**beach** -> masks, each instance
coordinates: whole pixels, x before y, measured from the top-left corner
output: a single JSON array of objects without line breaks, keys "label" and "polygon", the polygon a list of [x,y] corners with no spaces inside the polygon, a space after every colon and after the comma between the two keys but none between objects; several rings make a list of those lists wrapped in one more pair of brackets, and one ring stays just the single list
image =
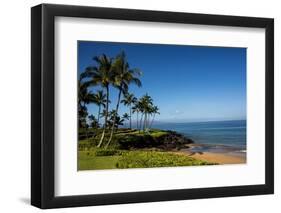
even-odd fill
[{"label": "beach", "polygon": [[176,153],[180,154],[185,155],[193,158],[199,160],[201,160],[213,163],[222,164],[242,164],[246,163],[246,152],[242,152],[237,149],[233,147],[224,146],[220,145],[212,145],[213,148],[210,148],[209,144],[208,146],[203,144],[189,144],[188,147],[181,150]]},{"label": "beach", "polygon": [[176,151],[177,153],[185,155],[193,158],[199,160],[220,164],[241,164],[246,163],[246,120],[238,120],[236,121],[225,121],[207,122],[185,123],[163,124],[159,124],[155,126],[161,129],[170,129],[174,131],[178,132],[182,134],[186,137],[192,139],[195,143],[189,144],[180,150]]},{"label": "beach", "polygon": [[180,153],[191,157],[198,160],[202,160],[214,163],[223,164],[242,164],[246,163],[246,152],[245,154],[243,153],[221,153],[203,152],[193,152],[183,151]]}]

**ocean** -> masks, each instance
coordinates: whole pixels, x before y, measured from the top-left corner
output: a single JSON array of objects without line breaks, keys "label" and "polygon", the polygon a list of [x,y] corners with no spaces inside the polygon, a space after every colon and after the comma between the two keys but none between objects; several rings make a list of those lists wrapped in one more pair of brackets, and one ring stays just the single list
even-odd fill
[{"label": "ocean", "polygon": [[181,133],[187,137],[192,139],[196,144],[201,144],[205,146],[193,147],[194,151],[202,151],[223,152],[227,151],[240,152],[246,152],[246,120],[234,120],[230,121],[213,121],[203,122],[181,123],[157,123],[153,125],[153,128],[157,128],[167,130],[172,130]]}]

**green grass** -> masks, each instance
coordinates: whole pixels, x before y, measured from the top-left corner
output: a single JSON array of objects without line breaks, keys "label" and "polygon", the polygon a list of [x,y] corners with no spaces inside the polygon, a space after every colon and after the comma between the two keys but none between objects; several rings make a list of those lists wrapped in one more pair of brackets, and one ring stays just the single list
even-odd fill
[{"label": "green grass", "polygon": [[[88,139],[83,140],[79,140],[78,147],[79,147],[78,162],[78,170],[90,170],[107,169],[140,168],[163,167],[208,165],[212,165],[212,163],[195,159],[191,157],[165,151],[152,151],[152,148],[164,146],[165,138],[171,133],[175,143],[181,144],[181,138],[174,138],[175,137],[171,132],[157,129],[152,129],[147,133],[138,130],[121,128],[117,130],[110,145],[107,149],[96,147],[100,139],[100,133],[98,133],[94,136]],[[105,135],[104,143],[108,140],[109,134],[108,131]]]},{"label": "green grass", "polygon": [[197,160],[191,157],[186,156],[173,153],[162,152],[156,151],[135,151],[133,152],[128,152],[124,153],[118,161],[116,166],[118,167],[116,168],[142,168],[163,167],[185,166],[192,166],[209,165],[213,165],[213,164],[205,161]]},{"label": "green grass", "polygon": [[[108,169],[139,168],[165,167],[184,166],[189,166],[210,165],[214,164],[208,162],[194,159],[194,158],[174,153],[154,151],[127,151],[109,152],[105,152],[101,150],[93,150],[91,151],[79,151],[78,162],[78,170],[91,170]],[[101,156],[102,154],[107,156]],[[108,154],[112,153],[112,155]]]},{"label": "green grass", "polygon": [[[141,131],[133,129],[118,129],[116,133],[115,133],[112,141],[110,145],[110,148],[117,149],[123,149],[140,148],[157,146],[161,145],[161,137],[166,135],[170,133],[169,132],[162,130],[154,129],[150,130],[147,134]],[[88,139],[80,139],[78,145],[79,151],[88,151],[94,149],[96,147],[100,140],[100,135],[96,135],[95,137],[92,137]],[[107,141],[109,137],[109,133],[106,133],[105,136],[104,141]]]},{"label": "green grass", "polygon": [[147,135],[151,135],[153,137],[160,137],[160,136],[168,134],[168,132],[166,131],[154,129],[149,131],[148,133],[145,133],[142,131],[132,129],[134,130],[125,130],[125,131],[121,129],[115,134],[119,136],[124,135],[136,135],[141,136],[147,134]]},{"label": "green grass", "polygon": [[78,160],[78,170],[90,170],[109,169],[115,169],[116,167],[116,163],[117,163],[120,156],[95,156],[94,152],[92,151],[79,151]]},{"label": "green grass", "polygon": [[123,135],[132,135],[139,134],[139,130],[130,130],[126,131],[118,130],[119,131],[114,134],[119,136]]},{"label": "green grass", "polygon": [[165,131],[161,131],[157,130],[159,131],[152,131],[150,134],[151,136],[155,138],[160,137],[164,135],[165,135],[169,134]]},{"label": "green grass", "polygon": [[95,147],[95,145],[91,139],[86,139],[82,140],[79,140],[78,146],[79,150],[89,150]]}]

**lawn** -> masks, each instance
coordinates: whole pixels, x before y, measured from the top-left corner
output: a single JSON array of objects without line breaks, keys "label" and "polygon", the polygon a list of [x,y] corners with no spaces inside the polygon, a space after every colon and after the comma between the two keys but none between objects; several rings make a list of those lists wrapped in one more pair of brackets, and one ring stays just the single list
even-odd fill
[{"label": "lawn", "polygon": [[141,136],[145,134],[151,135],[153,137],[160,137],[160,136],[168,134],[168,132],[166,131],[154,129],[151,130],[147,133],[140,132],[139,130],[130,130],[124,131],[120,130],[115,134],[119,136],[126,135],[137,135]]},{"label": "lawn", "polygon": [[114,169],[116,168],[116,164],[120,156],[95,156],[93,151],[89,152],[90,151],[79,151],[78,159],[79,157],[78,164],[78,170],[90,170],[97,169],[95,170],[104,169]]},{"label": "lawn", "polygon": [[116,152],[107,150],[108,151],[100,150],[93,150],[89,151],[79,151],[78,170],[88,170],[111,169],[136,168],[145,168],[160,167],[183,166],[191,166],[210,165],[214,164],[205,161],[197,160],[191,157],[180,155],[175,153],[154,151],[120,151]]},{"label": "lawn", "polygon": [[193,166],[208,165],[212,165],[214,164],[208,162],[195,159],[191,157],[186,156],[175,153],[166,152],[154,151],[129,151],[131,152],[126,152],[122,154],[122,156],[118,159],[116,167],[119,168],[144,168],[163,167],[184,166]]},{"label": "lawn", "polygon": [[[142,132],[138,130],[130,129],[118,129],[113,138],[112,142],[110,145],[111,148],[123,149],[138,148],[157,146],[161,145],[164,141],[160,138],[171,133],[161,130],[153,129],[146,133]],[[88,139],[80,139],[78,144],[80,152],[81,151],[88,150],[96,147],[99,142],[100,138],[100,135],[95,136],[97,137],[92,137]],[[109,136],[109,133],[105,133],[105,140],[108,140]]]},{"label": "lawn", "polygon": [[[211,163],[195,159],[191,157],[174,152],[180,146],[186,143],[191,143],[185,137],[172,131],[168,131],[153,129],[146,133],[131,129],[119,129],[108,148],[96,148],[100,138],[99,136],[79,141],[78,166],[78,170],[88,170],[111,169],[138,168],[167,167],[182,166],[214,165]],[[106,133],[105,138],[107,139],[109,135]]]}]

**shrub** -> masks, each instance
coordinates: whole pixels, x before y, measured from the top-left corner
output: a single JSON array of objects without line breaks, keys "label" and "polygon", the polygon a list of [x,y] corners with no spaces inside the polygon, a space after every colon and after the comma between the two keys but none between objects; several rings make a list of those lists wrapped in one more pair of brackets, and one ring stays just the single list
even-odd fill
[{"label": "shrub", "polygon": [[140,168],[161,167],[184,166],[205,165],[213,165],[213,163],[210,163],[205,161],[197,160],[193,158],[187,156],[164,152],[146,151],[131,151],[129,152],[123,153],[121,157],[118,161],[116,165],[117,168]]},{"label": "shrub", "polygon": [[106,156],[121,155],[122,153],[122,151],[113,149],[96,149],[95,152],[95,156]]},{"label": "shrub", "polygon": [[142,135],[131,134],[127,135],[117,136],[115,140],[120,146],[121,149],[140,148],[151,147],[156,145],[156,142],[152,136],[147,134],[148,135]]},{"label": "shrub", "polygon": [[157,138],[168,134],[168,132],[166,131],[156,130],[152,130],[154,131],[151,131],[150,135],[155,138]]},{"label": "shrub", "polygon": [[96,137],[97,136],[101,134],[102,130],[103,129],[91,128],[86,129],[84,128],[80,128],[78,131],[78,138],[79,140],[83,140]]},{"label": "shrub", "polygon": [[89,150],[93,148],[94,144],[88,139],[89,140],[80,140],[78,143],[78,149],[81,151],[85,150]]}]

